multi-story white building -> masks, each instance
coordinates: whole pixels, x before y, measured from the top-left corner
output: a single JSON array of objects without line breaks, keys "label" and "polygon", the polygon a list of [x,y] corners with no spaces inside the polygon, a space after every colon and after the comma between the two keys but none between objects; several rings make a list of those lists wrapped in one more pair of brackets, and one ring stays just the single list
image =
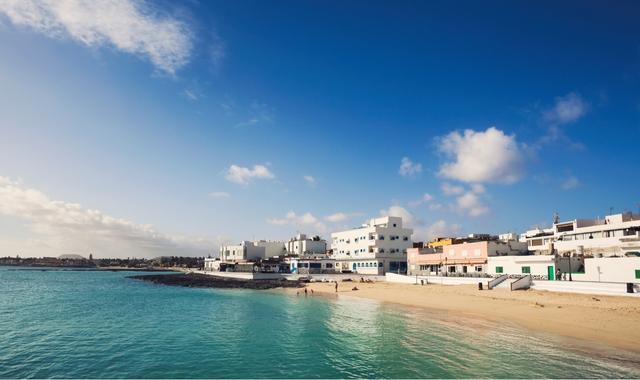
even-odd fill
[{"label": "multi-story white building", "polygon": [[554,223],[552,228],[532,230],[521,235],[521,241],[526,241],[529,250],[541,254],[550,254],[556,252],[561,255],[568,254],[574,254],[599,257],[616,256],[622,256],[626,253],[640,251],[640,214],[624,213],[607,216],[603,219],[575,220]]},{"label": "multi-story white building", "polygon": [[239,244],[235,245],[226,245],[220,246],[220,261],[225,262],[232,262],[253,261],[262,259],[266,259],[286,253],[285,245],[284,242],[258,240],[260,241],[243,241]]},{"label": "multi-story white building", "polygon": [[265,247],[256,245],[250,241],[243,241],[239,244],[235,245],[226,245],[220,246],[220,260],[223,262],[236,262],[257,260],[265,258]]},{"label": "multi-story white building", "polygon": [[365,274],[383,274],[388,271],[404,273],[407,269],[406,253],[408,248],[412,247],[412,229],[403,228],[402,218],[398,217],[387,216],[370,220],[359,228],[338,232],[331,234],[331,246],[333,253],[333,257],[336,261],[336,269],[343,272],[347,271]]},{"label": "multi-story white building", "polygon": [[317,236],[312,238],[308,238],[305,234],[299,234],[294,238],[290,239],[287,243],[287,253],[300,256],[305,255],[322,255],[326,254],[326,241]]}]

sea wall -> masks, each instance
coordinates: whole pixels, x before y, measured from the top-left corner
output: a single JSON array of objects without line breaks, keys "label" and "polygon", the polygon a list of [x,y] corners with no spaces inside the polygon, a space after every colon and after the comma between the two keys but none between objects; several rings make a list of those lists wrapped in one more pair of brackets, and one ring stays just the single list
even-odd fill
[{"label": "sea wall", "polygon": [[478,284],[480,282],[486,284],[488,278],[474,277],[455,277],[433,276],[409,276],[390,273],[386,273],[386,281],[396,283],[421,284],[421,279],[426,284],[460,285]]},{"label": "sea wall", "polygon": [[[634,293],[627,293],[626,283],[586,282],[588,281],[559,281],[533,280],[531,284],[531,289],[559,292],[580,293],[586,294],[609,295],[640,297],[640,285],[634,284]],[[409,276],[387,273],[386,276],[386,281],[393,283],[416,284],[420,284],[422,279],[427,284],[458,285],[477,285],[478,282],[483,282],[483,286],[487,286],[487,279],[483,278],[448,277],[432,276]],[[514,280],[508,280],[497,286],[499,288],[506,287],[508,290],[510,282]]]}]

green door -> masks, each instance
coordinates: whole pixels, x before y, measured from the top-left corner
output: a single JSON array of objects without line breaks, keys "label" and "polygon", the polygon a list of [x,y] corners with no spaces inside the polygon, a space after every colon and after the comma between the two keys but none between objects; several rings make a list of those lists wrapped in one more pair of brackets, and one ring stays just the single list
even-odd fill
[{"label": "green door", "polygon": [[547,267],[548,273],[548,279],[550,280],[554,280],[554,266],[549,266]]}]

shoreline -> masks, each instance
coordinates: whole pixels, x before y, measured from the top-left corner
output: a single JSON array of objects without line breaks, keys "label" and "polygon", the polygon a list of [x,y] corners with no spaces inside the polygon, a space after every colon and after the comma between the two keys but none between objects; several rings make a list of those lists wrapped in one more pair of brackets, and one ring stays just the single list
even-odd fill
[{"label": "shoreline", "polygon": [[[369,283],[349,282],[340,282],[337,294],[334,289],[335,283],[310,283],[306,286],[316,294],[328,297],[354,297],[375,300],[380,302],[427,310],[435,310],[463,314],[499,323],[503,322],[510,323],[532,330],[580,340],[589,343],[602,344],[640,354],[640,299],[636,298],[553,292],[532,290],[513,292],[507,289],[479,290],[473,285],[417,285],[380,282]],[[283,290],[291,293],[290,289]],[[356,286],[359,290],[353,291]]]}]

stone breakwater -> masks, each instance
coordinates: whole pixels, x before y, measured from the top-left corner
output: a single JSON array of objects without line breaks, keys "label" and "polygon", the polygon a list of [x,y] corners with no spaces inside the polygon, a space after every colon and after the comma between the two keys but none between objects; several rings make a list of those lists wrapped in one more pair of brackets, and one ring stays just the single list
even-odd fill
[{"label": "stone breakwater", "polygon": [[128,276],[128,278],[166,285],[176,286],[206,288],[231,288],[254,289],[294,288],[304,287],[303,283],[296,281],[291,281],[283,279],[271,280],[245,280],[225,278],[208,275],[196,274],[191,273],[187,274],[174,274],[152,275],[142,275]]}]

